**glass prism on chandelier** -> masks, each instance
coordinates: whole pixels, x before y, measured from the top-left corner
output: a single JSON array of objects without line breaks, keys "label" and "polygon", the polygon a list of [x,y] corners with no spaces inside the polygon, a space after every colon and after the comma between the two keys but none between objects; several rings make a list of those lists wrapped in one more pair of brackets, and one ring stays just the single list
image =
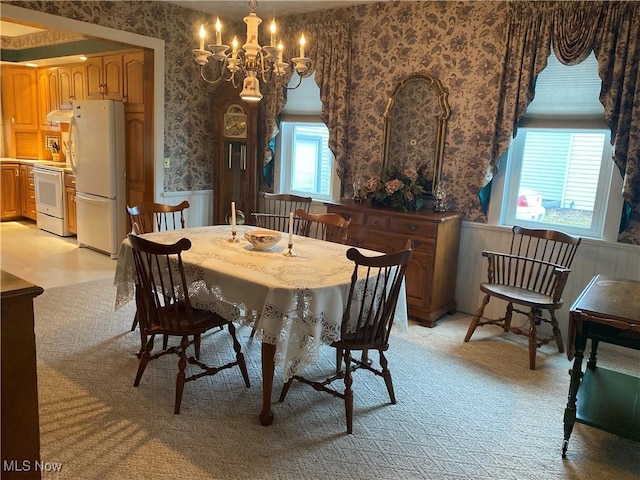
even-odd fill
[{"label": "glass prism on chandelier", "polygon": [[[290,67],[290,63],[283,60],[283,53],[284,47],[281,41],[276,45],[276,37],[277,27],[274,18],[270,26],[270,46],[261,46],[258,42],[258,27],[262,21],[256,14],[257,1],[253,0],[249,2],[250,13],[243,19],[247,26],[247,42],[239,48],[237,37],[234,36],[231,47],[223,44],[221,38],[222,26],[218,17],[215,25],[216,43],[208,46],[208,50],[204,48],[207,35],[204,25],[200,26],[199,37],[199,48],[192,50],[196,62],[200,67],[200,76],[205,82],[213,84],[218,83],[221,79],[231,82],[235,88],[239,86],[240,79],[244,74],[243,87],[240,97],[244,100],[257,102],[263,98],[260,89],[260,80],[266,83],[275,75],[276,79],[281,79]],[[306,39],[303,34],[300,39],[300,53],[299,57],[292,58],[293,67],[299,76],[299,83],[294,87],[286,87],[292,90],[300,85],[302,77],[309,69],[311,65],[311,60],[305,56]],[[220,69],[220,78],[213,81],[206,78],[203,70],[208,63],[210,57],[217,61]]]}]

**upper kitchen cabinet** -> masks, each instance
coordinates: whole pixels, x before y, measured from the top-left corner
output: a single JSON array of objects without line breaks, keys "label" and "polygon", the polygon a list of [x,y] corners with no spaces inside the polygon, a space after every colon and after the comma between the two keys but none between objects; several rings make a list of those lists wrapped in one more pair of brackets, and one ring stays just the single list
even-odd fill
[{"label": "upper kitchen cabinet", "polygon": [[73,65],[58,67],[59,87],[59,109],[71,109],[74,101],[80,100],[84,100],[86,96],[84,88],[85,70],[84,64],[79,64],[77,65]]},{"label": "upper kitchen cabinet", "polygon": [[123,54],[124,84],[124,94],[123,99],[125,103],[126,111],[131,112],[135,111],[140,112],[144,111],[145,101],[144,67],[145,67],[144,51],[137,51]]},{"label": "upper kitchen cabinet", "polygon": [[57,127],[57,123],[47,121],[46,116],[49,112],[60,108],[59,74],[56,66],[51,68],[41,68],[37,69],[37,95],[39,108],[38,109],[38,117],[39,125],[44,128]]},{"label": "upper kitchen cabinet", "polygon": [[50,122],[46,120],[46,115],[51,111],[59,109],[71,109],[72,105],[75,100],[81,100],[85,99],[84,85],[85,69],[83,64],[72,65],[42,68],[37,69],[38,97],[39,110],[38,114],[40,126],[46,129],[51,129],[58,130],[59,126],[56,122]]},{"label": "upper kitchen cabinet", "polygon": [[3,121],[5,148],[5,155],[14,158],[38,158],[39,130],[37,84],[37,73],[35,69],[27,67],[9,66],[2,66],[2,83]]},{"label": "upper kitchen cabinet", "polygon": [[123,58],[123,54],[115,54],[98,57],[93,57],[88,59],[85,64],[86,72],[86,100],[104,99],[123,100],[124,95]]}]

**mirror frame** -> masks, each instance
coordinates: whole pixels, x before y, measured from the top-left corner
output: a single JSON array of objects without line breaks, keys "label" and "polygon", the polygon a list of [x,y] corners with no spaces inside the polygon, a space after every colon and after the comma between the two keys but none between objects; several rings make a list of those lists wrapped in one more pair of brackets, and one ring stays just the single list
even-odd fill
[{"label": "mirror frame", "polygon": [[[382,163],[382,169],[383,171],[389,167],[388,162],[388,156],[391,136],[393,128],[390,117],[396,100],[407,83],[417,80],[424,80],[435,92],[440,110],[435,117],[437,123],[436,132],[433,165],[433,170],[432,191],[439,182],[441,177],[447,122],[450,116],[450,106],[448,102],[448,98],[449,90],[445,88],[440,80],[432,77],[425,73],[413,73],[401,80],[395,87],[389,99],[383,115],[384,119],[384,143]],[[427,192],[429,195],[433,192]]]}]

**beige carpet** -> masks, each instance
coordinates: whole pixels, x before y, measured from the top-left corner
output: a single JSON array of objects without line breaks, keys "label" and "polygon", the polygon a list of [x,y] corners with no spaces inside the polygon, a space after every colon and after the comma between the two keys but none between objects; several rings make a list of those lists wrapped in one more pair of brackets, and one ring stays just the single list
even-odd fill
[{"label": "beige carpet", "polygon": [[[247,390],[236,368],[186,385],[180,416],[172,413],[177,356],[150,363],[139,388],[132,387],[137,364],[138,333],[129,331],[134,305],[113,313],[115,291],[108,280],[50,289],[35,300],[42,461],[62,463],[62,472],[44,474],[45,479],[367,479],[640,479],[640,444],[582,425],[575,426],[566,460],[561,459],[562,419],[568,390],[570,362],[550,346],[543,347],[538,356],[539,370],[528,371],[525,339],[503,334],[496,327],[479,328],[471,343],[462,343],[469,317],[460,314],[442,319],[434,329],[412,325],[408,333],[394,335],[389,357],[399,404],[390,406],[383,382],[364,371],[356,374],[354,435],[346,435],[342,401],[295,382],[284,404],[274,402],[275,422],[271,427],[260,427],[256,416],[261,406],[260,343],[249,339],[250,328],[239,329],[252,384]],[[610,347],[602,349],[599,362],[639,374],[637,354]],[[203,340],[204,358],[215,361],[212,345],[221,357],[229,357],[231,349],[227,333],[217,332]],[[329,348],[320,361],[329,370],[334,362]],[[282,384],[276,377],[275,400]]]}]

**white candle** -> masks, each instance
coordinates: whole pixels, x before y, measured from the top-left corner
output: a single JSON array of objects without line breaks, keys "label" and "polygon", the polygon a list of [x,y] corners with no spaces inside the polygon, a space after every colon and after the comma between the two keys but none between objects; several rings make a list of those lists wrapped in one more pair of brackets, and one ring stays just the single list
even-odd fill
[{"label": "white candle", "polygon": [[206,36],[206,32],[204,26],[205,25],[201,25],[199,32],[199,36],[200,40],[199,47],[200,50],[204,50],[204,40]]},{"label": "white candle", "polygon": [[221,39],[221,23],[219,19],[219,17],[217,17],[215,26],[216,34],[216,45],[220,45],[222,44]]},{"label": "white candle", "polygon": [[270,27],[271,37],[271,41],[270,45],[273,46],[275,45],[275,36],[277,28],[276,25],[275,18],[274,18],[271,23]]},{"label": "white candle", "polygon": [[304,35],[305,34],[302,34],[300,40],[300,57],[304,58],[305,56],[305,47],[306,41]]},{"label": "white candle", "polygon": [[235,202],[231,202],[231,227],[233,232],[237,231],[236,230],[236,211]]},{"label": "white candle", "polygon": [[279,42],[278,47],[277,47],[279,51],[278,57],[278,61],[282,63],[283,61],[283,47],[284,49],[282,42]]},{"label": "white candle", "polygon": [[289,235],[288,244],[291,245],[293,244],[293,224],[294,216],[293,212],[290,212],[289,217]]}]

